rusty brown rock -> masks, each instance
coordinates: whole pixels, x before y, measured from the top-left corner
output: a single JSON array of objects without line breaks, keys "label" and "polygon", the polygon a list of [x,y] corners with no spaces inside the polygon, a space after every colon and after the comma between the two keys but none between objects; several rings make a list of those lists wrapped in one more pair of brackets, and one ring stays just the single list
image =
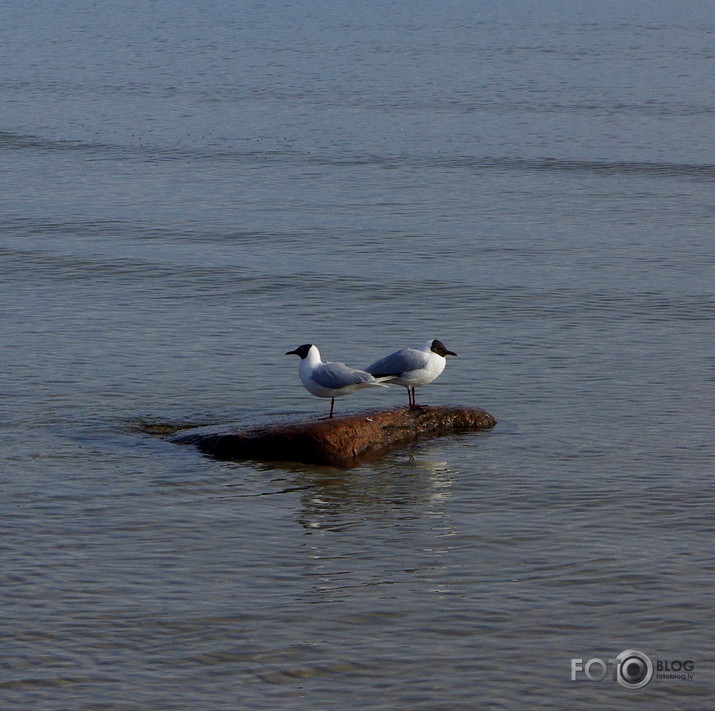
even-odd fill
[{"label": "rusty brown rock", "polygon": [[297,422],[274,423],[234,432],[186,432],[175,435],[172,440],[178,443],[195,445],[199,450],[220,459],[253,459],[263,461],[288,461],[344,467],[354,465],[360,460],[375,458],[391,449],[426,437],[461,431],[490,429],[496,425],[495,417],[482,409],[462,406],[422,406],[414,410],[404,407],[387,410],[372,411],[326,419]]}]

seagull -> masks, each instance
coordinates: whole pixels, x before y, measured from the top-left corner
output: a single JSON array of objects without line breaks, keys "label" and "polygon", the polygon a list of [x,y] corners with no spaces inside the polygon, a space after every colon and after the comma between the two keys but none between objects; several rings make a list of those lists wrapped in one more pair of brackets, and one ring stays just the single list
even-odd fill
[{"label": "seagull", "polygon": [[353,369],[340,362],[322,362],[320,353],[316,345],[310,344],[305,344],[292,351],[288,351],[285,355],[295,354],[299,356],[301,360],[299,364],[299,377],[306,390],[317,397],[331,398],[331,404],[329,418],[333,418],[334,398],[349,395],[357,390],[368,387],[388,387],[379,382],[388,378],[377,378],[365,371]]},{"label": "seagull", "polygon": [[401,349],[369,365],[365,370],[376,378],[388,380],[392,384],[396,384],[407,388],[410,410],[418,407],[415,401],[415,387],[430,383],[442,373],[446,364],[446,355],[456,356],[457,354],[447,349],[441,341],[436,339],[431,339],[416,349],[410,348]]}]

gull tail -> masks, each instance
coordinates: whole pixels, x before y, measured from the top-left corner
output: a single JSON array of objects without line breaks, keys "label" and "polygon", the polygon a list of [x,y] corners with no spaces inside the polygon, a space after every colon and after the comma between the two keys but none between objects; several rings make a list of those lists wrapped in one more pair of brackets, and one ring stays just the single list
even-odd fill
[{"label": "gull tail", "polygon": [[385,387],[389,387],[383,383],[386,381],[390,381],[398,376],[391,375],[386,376],[374,376],[374,382],[369,383],[374,386]]}]

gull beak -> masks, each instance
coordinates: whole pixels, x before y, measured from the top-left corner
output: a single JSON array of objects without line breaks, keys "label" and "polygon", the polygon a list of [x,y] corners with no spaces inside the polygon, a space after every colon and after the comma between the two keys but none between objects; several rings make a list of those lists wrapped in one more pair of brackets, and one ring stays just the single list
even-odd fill
[{"label": "gull beak", "polygon": [[285,353],[285,355],[296,354],[297,356],[297,349],[295,350],[289,351]]},{"label": "gull beak", "polygon": [[456,356],[458,355],[454,352],[447,350],[445,352],[445,356],[447,355]]}]

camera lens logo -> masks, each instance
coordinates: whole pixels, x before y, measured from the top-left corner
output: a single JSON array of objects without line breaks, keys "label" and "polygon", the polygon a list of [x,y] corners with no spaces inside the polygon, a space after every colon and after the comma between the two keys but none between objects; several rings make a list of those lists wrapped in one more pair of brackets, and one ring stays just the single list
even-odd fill
[{"label": "camera lens logo", "polygon": [[637,650],[631,649],[622,652],[615,658],[616,666],[616,679],[621,686],[630,689],[638,689],[643,687],[649,683],[652,679],[654,670],[652,660],[645,654]]}]

